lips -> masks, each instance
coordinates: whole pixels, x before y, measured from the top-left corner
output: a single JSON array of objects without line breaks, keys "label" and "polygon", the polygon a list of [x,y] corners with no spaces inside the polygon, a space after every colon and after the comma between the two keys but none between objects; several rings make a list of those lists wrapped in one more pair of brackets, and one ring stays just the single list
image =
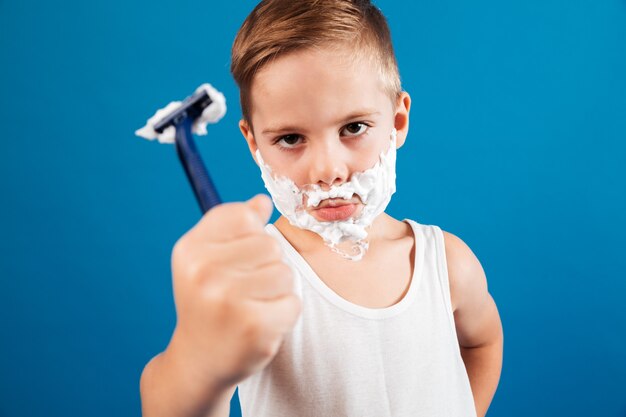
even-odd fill
[{"label": "lips", "polygon": [[332,199],[327,199],[320,202],[320,204],[316,207],[317,209],[329,207],[339,207],[345,205],[351,204],[355,204],[357,202],[356,201],[340,199],[341,198],[330,198]]},{"label": "lips", "polygon": [[356,210],[357,207],[356,204],[347,204],[343,205],[334,207],[319,208],[314,211],[316,215],[323,220],[328,221],[339,221],[344,220],[352,216]]},{"label": "lips", "polygon": [[351,201],[340,199],[328,199],[321,202],[317,207],[313,209],[313,213],[322,220],[327,221],[340,221],[348,219],[357,211],[358,203]]}]

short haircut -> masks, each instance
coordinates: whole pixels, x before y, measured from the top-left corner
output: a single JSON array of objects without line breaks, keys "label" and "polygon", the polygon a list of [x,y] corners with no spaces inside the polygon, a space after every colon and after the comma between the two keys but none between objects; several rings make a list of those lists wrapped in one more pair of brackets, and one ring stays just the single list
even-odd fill
[{"label": "short haircut", "polygon": [[231,56],[231,72],[240,90],[240,97],[243,119],[250,123],[251,110],[250,91],[256,73],[272,60],[292,52],[313,48],[333,46],[345,47],[353,54],[354,58],[369,58],[378,68],[385,89],[394,104],[401,93],[400,76],[387,22],[381,11],[368,0],[263,0],[253,10],[245,20],[238,32],[233,44]]}]

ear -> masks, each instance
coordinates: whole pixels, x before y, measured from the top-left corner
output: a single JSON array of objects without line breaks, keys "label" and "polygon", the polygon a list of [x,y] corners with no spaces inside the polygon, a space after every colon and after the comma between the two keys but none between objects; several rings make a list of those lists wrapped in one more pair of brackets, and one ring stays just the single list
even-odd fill
[{"label": "ear", "polygon": [[242,119],[239,122],[239,128],[247,143],[250,151],[254,160],[258,166],[258,162],[256,158],[257,145],[254,137],[252,128],[246,120]]},{"label": "ear", "polygon": [[398,98],[396,108],[394,122],[394,126],[397,131],[396,144],[397,142],[397,148],[400,148],[404,143],[407,137],[409,128],[409,113],[411,105],[411,99],[408,93],[403,91]]}]

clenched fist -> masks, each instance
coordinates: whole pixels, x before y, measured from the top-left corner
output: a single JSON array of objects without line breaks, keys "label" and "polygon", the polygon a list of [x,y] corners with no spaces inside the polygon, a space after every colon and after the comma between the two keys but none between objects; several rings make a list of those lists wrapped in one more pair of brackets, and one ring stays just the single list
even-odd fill
[{"label": "clenched fist", "polygon": [[173,338],[175,343],[196,363],[199,372],[206,372],[207,377],[221,385],[233,385],[264,368],[276,354],[285,336],[293,327],[300,313],[300,300],[293,293],[293,278],[291,269],[282,260],[282,251],[276,239],[265,232],[264,227],[272,213],[272,202],[266,195],[259,195],[244,203],[222,204],[207,212],[200,222],[177,242],[172,253],[173,284],[177,315],[177,323]]}]

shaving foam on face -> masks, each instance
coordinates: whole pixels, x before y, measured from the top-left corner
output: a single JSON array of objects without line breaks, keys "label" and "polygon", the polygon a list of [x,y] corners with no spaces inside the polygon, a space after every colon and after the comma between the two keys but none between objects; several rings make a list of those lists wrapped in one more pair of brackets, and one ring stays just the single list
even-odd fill
[{"label": "shaving foam on face", "polygon": [[[395,190],[396,138],[397,131],[394,127],[387,152],[381,152],[378,162],[371,168],[362,172],[354,173],[348,181],[324,191],[317,183],[300,188],[287,176],[272,176],[272,169],[264,162],[258,148],[256,154],[264,184],[272,198],[277,209],[293,226],[311,231],[321,236],[327,246],[345,258],[355,261],[361,260],[368,248],[367,229],[378,215],[384,212]],[[352,199],[355,194],[359,197],[364,206],[359,216],[340,221],[320,222],[307,212],[304,204],[306,197],[306,207],[316,207],[321,201],[331,198]],[[336,246],[345,241],[353,242],[352,249],[354,253],[348,254]]]},{"label": "shaving foam on face", "polygon": [[[226,114],[226,101],[224,95],[209,84],[205,83],[200,86],[195,90],[194,94],[201,92],[202,90],[206,91],[213,102],[204,109],[202,113],[194,122],[192,126],[192,132],[198,135],[206,135],[207,131],[206,127],[208,123],[216,123]],[[157,139],[161,143],[168,143],[173,144],[175,141],[175,126],[169,126],[160,134],[154,130],[154,126],[165,117],[177,109],[182,105],[182,101],[175,101],[170,103],[165,107],[158,110],[152,117],[148,119],[145,126],[135,131],[135,135],[151,140]]]}]

